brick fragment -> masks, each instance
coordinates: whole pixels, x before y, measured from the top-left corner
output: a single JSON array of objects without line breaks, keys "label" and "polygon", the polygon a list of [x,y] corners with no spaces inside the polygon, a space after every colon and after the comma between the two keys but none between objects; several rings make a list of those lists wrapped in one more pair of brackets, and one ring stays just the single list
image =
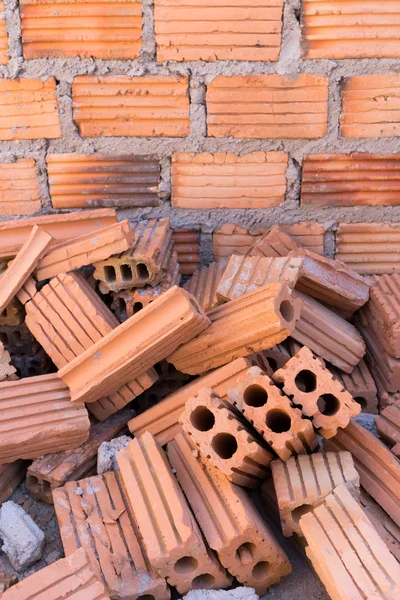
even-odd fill
[{"label": "brick fragment", "polygon": [[66,4],[63,0],[48,1],[44,0],[22,0],[20,8],[23,50],[25,59],[76,57],[107,60],[120,59],[133,59],[139,56],[141,45],[142,13],[140,2],[123,0],[118,2],[111,0],[99,3],[92,0],[73,1]]},{"label": "brick fragment", "polygon": [[358,495],[359,477],[354,465],[350,452],[337,452],[318,453],[307,456],[292,457],[287,462],[277,461],[272,461],[271,466],[273,478],[278,503],[283,535],[290,536],[296,533],[303,536],[299,522],[301,517],[324,502],[327,495],[331,494],[338,485],[344,484],[354,495]]},{"label": "brick fragment", "polygon": [[237,298],[248,292],[257,290],[271,283],[282,283],[293,289],[301,273],[303,261],[302,258],[290,257],[269,258],[260,256],[246,256],[233,254],[229,261],[216,290],[216,296],[220,303]]},{"label": "brick fragment", "polygon": [[198,395],[187,400],[179,422],[195,444],[211,463],[227,476],[230,481],[244,487],[257,488],[268,476],[269,472],[268,465],[274,457],[273,453],[267,447],[260,444],[260,440],[253,435],[250,429],[250,425],[246,423],[227,401],[223,400],[210,388],[204,388],[199,391]]},{"label": "brick fragment", "polygon": [[[35,166],[35,161],[32,159],[20,159],[13,163],[0,163],[0,215],[17,215],[32,214],[41,210],[41,203],[39,193],[38,181]],[[0,65],[1,63],[1,28],[5,23],[0,19]],[[2,4],[0,2],[0,12]]]},{"label": "brick fragment", "polygon": [[217,289],[220,281],[225,271],[227,264],[227,259],[220,259],[194,272],[192,276],[182,287],[185,289],[195,297],[204,311],[208,311],[214,308],[220,303],[216,295]]},{"label": "brick fragment", "polygon": [[286,172],[288,161],[288,154],[281,152],[256,152],[242,156],[238,156],[231,153],[177,153],[172,156],[172,205],[183,208],[200,209],[227,208],[267,208],[280,205],[284,200],[286,189]]},{"label": "brick fragment", "polygon": [[13,355],[21,355],[32,356],[40,350],[40,346],[32,335],[24,322],[19,325],[13,326],[0,326],[0,342],[3,344],[5,349]]},{"label": "brick fragment", "polygon": [[87,412],[84,406],[79,403],[71,403],[71,399],[68,389],[56,373],[37,377],[31,377],[19,380],[0,383],[0,408],[2,415],[2,421],[0,425],[0,464],[9,463],[21,458],[26,459],[33,459],[47,454],[76,448],[88,439],[90,425]]},{"label": "brick fragment", "polygon": [[380,437],[382,438],[392,446],[392,451],[396,456],[400,456],[400,402],[396,402],[395,404],[388,406],[382,411],[380,415],[375,417],[375,424]]},{"label": "brick fragment", "polygon": [[345,77],[342,91],[342,111],[340,119],[342,137],[364,138],[379,137],[393,137],[399,134],[399,122],[397,110],[397,99],[400,88],[400,77],[399,73],[390,73]]},{"label": "brick fragment", "polygon": [[397,189],[398,172],[400,165],[400,155],[383,155],[362,153],[353,153],[349,154],[325,154],[308,156],[303,160],[301,195],[301,205],[308,206],[350,206],[365,205],[394,206],[399,204],[400,198]]},{"label": "brick fragment", "polygon": [[[8,500],[14,491],[25,478],[26,474],[27,463],[22,460],[17,460],[17,461],[7,464],[0,465],[0,505]],[[1,592],[1,583],[0,585],[0,594]]]},{"label": "brick fragment", "polygon": [[1,259],[14,257],[26,241],[35,225],[41,227],[57,241],[66,240],[70,240],[74,237],[78,237],[104,228],[117,222],[116,210],[112,209],[99,209],[89,211],[68,213],[53,215],[49,215],[4,221],[0,221],[0,257]]},{"label": "brick fragment", "polygon": [[[205,545],[199,528],[191,512],[188,504],[173,475],[164,453],[151,434],[146,432],[139,438],[132,441],[127,448],[121,450],[117,458],[123,488],[135,523],[139,531],[140,540],[150,563],[169,584],[177,588],[181,595],[193,588],[201,588],[216,589],[229,587],[232,580],[221,566],[216,556]],[[153,510],[152,506],[156,506],[158,510]]]},{"label": "brick fragment", "polygon": [[16,79],[0,79],[0,101],[3,108],[0,120],[0,140],[8,141],[13,140],[25,140],[45,138],[61,138],[61,132],[56,94],[56,80],[51,77],[46,80],[22,78]]},{"label": "brick fragment", "polygon": [[18,582],[18,576],[13,573],[4,572],[0,572],[0,593],[2,593]]},{"label": "brick fragment", "polygon": [[228,391],[228,399],[265,440],[281,459],[286,461],[293,455],[311,453],[319,446],[311,421],[302,417],[302,413],[298,408],[294,408],[290,401],[261,369],[257,367],[252,367],[243,375],[238,378],[235,386]]},{"label": "brick fragment", "polygon": [[56,276],[60,273],[67,272],[95,262],[107,259],[112,255],[120,253],[128,249],[133,242],[135,234],[130,228],[129,221],[125,220],[110,226],[96,232],[54,245],[39,262],[36,269],[36,275],[39,281],[43,280]]},{"label": "brick fragment", "polygon": [[200,462],[194,446],[186,434],[181,433],[168,444],[167,452],[170,463],[210,547],[217,553],[222,565],[241,583],[255,589],[258,594],[264,594],[270,586],[291,572],[291,566],[284,552],[265,522],[261,517],[245,490],[232,483],[203,457]]},{"label": "brick fragment", "polygon": [[316,354],[347,373],[351,373],[354,368],[360,361],[365,353],[365,344],[362,337],[354,326],[316,300],[296,290],[292,295],[301,300],[302,304],[301,314],[291,335],[297,342],[308,347]]},{"label": "brick fragment", "polygon": [[[104,155],[96,153],[92,155],[62,154],[47,154],[47,163],[50,192],[53,208],[59,209],[105,207],[123,208],[159,206],[160,163],[150,157],[143,157],[131,155]],[[106,2],[99,6],[107,6]]]},{"label": "brick fragment", "polygon": [[327,366],[333,375],[351,395],[356,402],[360,405],[363,412],[375,414],[378,413],[378,407],[377,388],[369,369],[364,359],[362,359],[350,374],[344,372],[330,365]]},{"label": "brick fragment", "polygon": [[[7,65],[9,60],[7,50],[8,52],[8,37],[4,17],[0,21],[0,65]],[[3,17],[4,11],[4,2],[1,0],[0,3],[0,13]]]},{"label": "brick fragment", "polygon": [[172,231],[172,238],[174,242],[174,248],[178,255],[178,261],[180,265],[180,271],[182,275],[192,275],[200,263],[200,231],[195,231],[183,229],[178,229]]},{"label": "brick fragment", "polygon": [[134,599],[151,594],[155,600],[169,600],[170,592],[165,581],[153,571],[139,544],[134,523],[130,515],[118,478],[113,471],[70,483],[53,491],[54,503],[64,549],[67,557],[72,555],[80,548],[84,548],[89,558],[91,566],[98,579],[104,583],[111,597],[121,599]]},{"label": "brick fragment", "polygon": [[348,267],[342,262],[321,256],[303,248],[296,251],[293,255],[303,259],[301,275],[295,288],[313,297],[325,304],[332,306],[346,316],[350,316],[367,302],[369,298],[370,288],[369,282],[362,276]]},{"label": "brick fragment", "polygon": [[0,314],[0,326],[15,325],[21,325],[23,322],[25,317],[25,313],[22,305],[18,298],[21,291],[25,284],[21,288],[18,292],[16,296],[14,296],[10,302]]},{"label": "brick fragment", "polygon": [[362,486],[388,514],[399,527],[400,525],[400,462],[385,445],[372,433],[353,421],[350,421],[349,425],[343,430],[339,429],[335,437],[324,441],[324,450],[336,452],[346,450],[352,453],[355,466],[360,476],[360,482]]},{"label": "brick fragment", "polygon": [[313,425],[323,437],[328,438],[336,435],[339,428],[344,428],[348,425],[350,418],[358,415],[361,410],[360,406],[342,386],[339,382],[335,380],[330,372],[325,366],[324,362],[314,356],[310,349],[304,346],[295,356],[288,361],[284,367],[273,374],[273,381],[278,384],[283,385],[282,389],[295,405],[300,405],[303,415],[312,418]]},{"label": "brick fragment", "polygon": [[177,0],[155,0],[155,27],[157,51],[157,61],[192,61],[201,60],[206,61],[227,60],[278,61],[281,39],[283,1],[273,0],[267,3],[256,0],[250,5],[233,4],[228,0],[218,0],[211,6],[204,0],[200,2]]},{"label": "brick fragment", "polygon": [[45,600],[51,598],[51,600],[72,600],[82,596],[87,600],[111,600],[103,585],[96,576],[91,566],[89,559],[84,550],[80,549],[67,558],[61,559],[30,576],[8,590],[4,594],[2,600]]},{"label": "brick fragment", "polygon": [[156,363],[170,355],[181,345],[193,338],[210,325],[210,321],[199,308],[194,298],[178,287],[174,286],[138,313],[117,327],[59,371],[60,376],[70,389],[72,400],[78,402],[94,402],[100,398],[114,393],[123,385],[142,374]]},{"label": "brick fragment", "polygon": [[17,294],[17,297],[20,303],[24,305],[33,298],[37,291],[36,286],[37,282],[31,274],[21,287]]},{"label": "brick fragment", "polygon": [[396,559],[400,562],[400,529],[378,504],[377,504],[365,490],[361,489],[360,492],[360,502],[367,514],[369,519],[377,531],[379,535]]},{"label": "brick fragment", "polygon": [[127,409],[112,416],[103,422],[92,424],[90,428],[89,438],[79,448],[62,452],[47,455],[40,459],[36,460],[29,466],[26,481],[26,486],[33,498],[53,505],[53,490],[61,487],[70,481],[76,481],[92,474],[96,471],[98,449],[103,442],[109,441],[120,434],[124,429],[128,421],[135,413]]},{"label": "brick fragment", "polygon": [[269,348],[281,342],[289,336],[294,328],[300,312],[301,304],[292,298],[286,285],[278,284],[270,284],[263,288],[246,294],[212,310],[207,314],[211,321],[211,327],[206,331],[179,348],[167,358],[178,370],[192,374],[199,374],[227,363],[236,358]]},{"label": "brick fragment", "polygon": [[1,340],[0,342],[0,381],[5,380],[8,376],[13,375],[16,371],[14,367],[10,363],[11,360],[9,352],[5,349]]},{"label": "brick fragment", "polygon": [[189,111],[188,78],[177,76],[151,76],[129,77],[108,75],[110,76],[76,76],[72,85],[73,107],[73,118],[82,136],[89,137],[125,136],[146,137],[186,137],[189,132]]},{"label": "brick fragment", "polygon": [[100,292],[105,293],[112,291],[117,292],[123,289],[148,285],[156,285],[161,281],[167,271],[173,249],[172,232],[170,228],[170,223],[168,217],[158,220],[140,221],[132,227],[134,238],[128,251],[107,260],[101,260],[95,264],[94,277],[100,281]]},{"label": "brick fragment", "polygon": [[[327,111],[328,83],[326,77],[307,74],[300,75],[296,78],[275,75],[240,76],[217,76],[207,87],[206,99],[207,111],[207,131],[209,137],[260,138],[322,138],[327,132]],[[288,102],[291,106],[288,113]]]}]

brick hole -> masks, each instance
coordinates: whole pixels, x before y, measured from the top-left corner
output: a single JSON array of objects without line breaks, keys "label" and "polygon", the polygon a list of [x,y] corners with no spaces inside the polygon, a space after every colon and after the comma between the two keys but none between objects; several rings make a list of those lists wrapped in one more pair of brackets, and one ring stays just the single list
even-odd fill
[{"label": "brick hole", "polygon": [[119,298],[118,301],[118,311],[120,319],[124,321],[125,320],[127,319],[127,306],[125,301],[123,298]]},{"label": "brick hole", "polygon": [[291,513],[292,518],[295,523],[298,524],[300,520],[300,518],[309,512],[314,508],[312,505],[304,504],[294,509]]},{"label": "brick hole", "polygon": [[197,560],[194,558],[190,556],[184,556],[175,563],[174,570],[179,574],[188,574],[195,570],[197,568],[198,564]]},{"label": "brick hole", "polygon": [[329,394],[324,394],[319,397],[317,403],[318,408],[321,414],[328,416],[332,416],[336,414],[340,408],[340,401],[334,395],[327,393]]},{"label": "brick hole", "polygon": [[141,282],[146,281],[149,279],[149,272],[147,266],[143,263],[138,263],[136,266],[137,277]]},{"label": "brick hole", "polygon": [[146,594],[142,596],[139,596],[139,600],[155,600],[155,597],[153,595],[149,594]]},{"label": "brick hole", "polygon": [[271,357],[266,357],[268,363],[272,370],[272,371],[276,371],[278,367],[277,363],[275,359]]},{"label": "brick hole", "polygon": [[39,482],[37,478],[31,475],[28,475],[29,479],[29,483],[30,489],[34,492],[38,492],[39,490]]},{"label": "brick hole", "polygon": [[192,584],[192,588],[195,589],[209,589],[214,585],[215,581],[215,577],[212,575],[208,573],[204,573],[204,574],[199,575],[193,579]]},{"label": "brick hole", "polygon": [[163,375],[162,374],[162,367],[160,363],[156,363],[154,366],[154,368],[159,376]]},{"label": "brick hole", "polygon": [[365,410],[367,407],[367,402],[365,398],[360,396],[359,397],[355,397],[354,400],[360,405],[362,410]]},{"label": "brick hole", "polygon": [[212,429],[215,423],[215,418],[212,412],[207,408],[203,406],[199,406],[192,412],[190,416],[190,420],[192,425],[196,430],[204,432]]},{"label": "brick hole", "polygon": [[317,380],[316,375],[312,371],[308,370],[301,370],[297,375],[295,379],[295,384],[299,390],[305,393],[310,393],[316,390]]},{"label": "brick hole", "polygon": [[120,267],[120,271],[121,277],[124,282],[130,282],[132,279],[132,270],[130,265],[126,264],[121,264]]},{"label": "brick hole", "polygon": [[268,398],[268,394],[266,390],[262,386],[254,384],[247,387],[244,392],[243,396],[243,400],[246,405],[253,407],[260,407],[264,406],[267,402]]},{"label": "brick hole", "polygon": [[237,442],[234,436],[230,434],[226,433],[218,433],[213,439],[211,443],[212,448],[221,459],[230,459],[234,455],[238,448]]},{"label": "brick hole", "polygon": [[46,493],[50,493],[51,491],[51,487],[50,482],[49,482],[46,480],[42,480],[42,488],[45,494]]},{"label": "brick hole", "polygon": [[0,317],[7,317],[7,308],[6,308],[1,312]]},{"label": "brick hole", "polygon": [[116,274],[115,269],[114,267],[110,265],[111,266],[105,266],[104,269],[104,276],[107,283],[112,283],[116,281]]},{"label": "brick hole", "polygon": [[143,309],[143,304],[140,302],[135,302],[133,306],[133,314],[135,314],[139,312],[139,311]]},{"label": "brick hole", "polygon": [[257,580],[261,580],[265,578],[268,574],[269,570],[269,563],[266,561],[259,561],[254,567],[252,573],[253,578]]},{"label": "brick hole", "polygon": [[0,340],[3,344],[4,345],[8,344],[8,337],[6,333],[0,333]]},{"label": "brick hole", "polygon": [[236,557],[239,562],[243,565],[251,564],[253,561],[256,554],[256,546],[251,543],[244,543],[237,549],[236,553]]},{"label": "brick hole", "polygon": [[289,322],[292,321],[294,315],[294,311],[293,307],[289,301],[285,300],[281,302],[279,309],[280,312],[285,321]]},{"label": "brick hole", "polygon": [[21,342],[22,342],[22,337],[21,332],[17,331],[12,332],[11,336],[12,342],[13,344],[17,344]]},{"label": "brick hole", "polygon": [[287,413],[282,410],[278,409],[273,409],[268,412],[266,416],[266,425],[272,432],[277,433],[282,433],[290,430],[291,426],[291,418]]}]

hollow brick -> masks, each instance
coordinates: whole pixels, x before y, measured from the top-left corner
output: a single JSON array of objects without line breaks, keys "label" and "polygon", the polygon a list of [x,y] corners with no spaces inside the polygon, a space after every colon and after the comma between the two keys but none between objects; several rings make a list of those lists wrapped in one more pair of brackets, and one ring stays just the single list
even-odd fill
[{"label": "hollow brick", "polygon": [[40,346],[33,336],[24,322],[19,325],[11,326],[0,326],[0,341],[3,344],[5,349],[13,355],[23,356],[21,355],[32,356],[40,350]]},{"label": "hollow brick", "polygon": [[12,365],[16,368],[18,377],[23,378],[37,376],[55,372],[56,370],[55,366],[43,349],[44,348],[39,348],[36,353],[29,355],[23,354],[11,354]]},{"label": "hollow brick", "polygon": [[269,472],[268,465],[274,457],[273,452],[267,448],[262,439],[252,433],[249,425],[234,409],[230,403],[221,398],[210,388],[202,388],[197,395],[187,400],[180,418],[180,423],[185,431],[211,463],[227,476],[230,481],[244,487],[257,488],[268,476]]},{"label": "hollow brick", "polygon": [[338,485],[343,484],[347,486],[354,495],[358,495],[359,481],[359,476],[355,468],[350,452],[329,452],[325,453],[318,453],[307,456],[292,457],[287,462],[273,461],[271,465],[273,479],[280,515],[282,529],[284,536],[290,536],[297,532],[299,536],[303,535],[299,524],[300,518],[314,508],[323,503],[327,495],[331,494]]},{"label": "hollow brick", "polygon": [[[21,287],[17,293],[5,308],[0,314],[0,326],[16,325],[20,325],[23,323],[25,316],[25,312],[21,303],[18,298],[21,291],[24,288],[26,281]],[[29,276],[27,282],[32,278]]]},{"label": "hollow brick", "polygon": [[174,286],[138,313],[114,329],[59,371],[59,375],[70,388],[72,401],[92,403],[100,398],[114,393],[122,386],[142,374],[156,363],[170,355],[181,345],[193,338],[210,325],[210,321],[199,308],[194,298],[178,287]]},{"label": "hollow brick", "polygon": [[286,339],[292,332],[298,319],[302,303],[292,299],[288,287],[281,284],[270,284],[265,287],[235,299],[207,313],[212,323],[208,330],[191,341],[183,345],[167,358],[178,370],[192,374],[199,374],[227,363],[235,358],[272,347]]},{"label": "hollow brick", "polygon": [[362,411],[372,414],[378,413],[378,405],[377,388],[370,371],[364,359],[362,359],[349,375],[329,364],[328,367],[335,379],[337,379],[361,407]]},{"label": "hollow brick", "polygon": [[[0,465],[0,505],[8,500],[14,491],[25,478],[27,466],[28,463],[22,460],[18,460],[11,463]],[[0,594],[1,592],[1,585],[0,587]]]},{"label": "hollow brick", "polygon": [[270,377],[277,369],[282,368],[291,357],[291,356],[283,343],[272,347],[272,348],[256,353],[250,356],[255,366],[257,366]]},{"label": "hollow brick", "polygon": [[9,352],[5,349],[3,344],[0,340],[0,382],[4,380],[9,376],[14,374],[16,372],[15,368],[11,364],[11,360]]},{"label": "hollow brick", "polygon": [[108,472],[103,474],[76,481],[69,482],[63,487],[56,489],[53,493],[55,509],[60,529],[61,538],[66,556],[71,556],[80,548],[84,548],[89,558],[91,566],[99,580],[103,582],[111,598],[135,600],[146,595],[151,595],[156,600],[169,600],[170,592],[165,580],[154,573],[148,560],[139,544],[137,530],[129,512],[126,500],[117,476],[114,472]]},{"label": "hollow brick", "polygon": [[[41,203],[34,159],[21,159],[12,163],[0,163],[0,215],[23,215],[37,213],[41,208]],[[0,65],[1,63],[1,29],[4,25],[4,21],[0,19]],[[0,1],[0,12],[3,3]]]},{"label": "hollow brick", "polygon": [[302,413],[298,408],[294,408],[290,401],[261,369],[257,367],[252,367],[243,375],[239,377],[235,386],[228,391],[228,399],[265,440],[281,459],[286,461],[293,455],[311,453],[319,446],[311,421],[302,417]]},{"label": "hollow brick", "polygon": [[217,298],[216,295],[217,288],[227,266],[227,259],[220,259],[207,266],[203,266],[202,268],[194,272],[192,276],[183,286],[185,289],[195,297],[204,311],[208,311],[214,308],[220,303]]},{"label": "hollow brick", "polygon": [[201,532],[191,512],[188,504],[174,476],[163,451],[151,434],[147,431],[139,438],[135,439],[118,454],[117,458],[122,486],[130,508],[133,520],[139,531],[140,541],[150,563],[169,584],[177,588],[179,593],[183,594],[193,588],[209,588],[216,589],[229,587],[232,580],[222,567],[214,553],[205,546]]},{"label": "hollow brick", "polygon": [[309,348],[303,347],[295,356],[288,361],[284,367],[274,373],[273,380],[276,384],[281,385],[284,392],[292,401],[296,405],[300,405],[303,415],[312,418],[313,425],[323,437],[328,438],[336,435],[339,428],[344,428],[348,425],[350,418],[359,415],[361,407],[343,387],[339,382],[335,380],[330,372],[319,358],[315,357]]},{"label": "hollow brick", "polygon": [[170,463],[210,547],[217,553],[222,565],[241,583],[256,590],[257,594],[263,595],[270,586],[292,571],[287,557],[245,490],[232,483],[217,469],[208,462],[204,456],[200,458],[188,435],[181,433],[168,444],[167,452]]},{"label": "hollow brick", "polygon": [[331,598],[340,599],[351,598],[355,600],[378,597],[394,600],[400,595],[400,572],[398,563],[383,542],[360,505],[343,484],[336,487],[332,494],[328,495],[323,503],[300,519],[300,526],[307,542],[306,553],[319,577],[325,586]]},{"label": "hollow brick", "polygon": [[395,404],[385,407],[381,414],[375,417],[375,424],[380,437],[384,439],[392,448],[392,452],[397,456],[400,456],[400,402],[396,402]]}]

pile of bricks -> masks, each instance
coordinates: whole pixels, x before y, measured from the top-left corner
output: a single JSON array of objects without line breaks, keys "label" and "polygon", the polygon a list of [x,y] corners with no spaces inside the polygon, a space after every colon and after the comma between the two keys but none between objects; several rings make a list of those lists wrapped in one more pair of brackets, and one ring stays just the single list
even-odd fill
[{"label": "pile of bricks", "polygon": [[[366,277],[339,260],[324,258],[315,235],[296,237],[296,229],[276,226],[237,242],[236,229],[219,231],[216,261],[198,268],[190,278],[183,246],[190,246],[189,232],[174,233],[167,218],[139,222],[119,221],[113,208],[0,222],[0,333],[0,538],[14,571],[0,573],[3,600],[82,598],[90,600],[170,600],[172,587],[181,595],[195,589],[227,589],[237,582],[261,595],[293,571],[282,538],[292,537],[333,600],[398,599],[400,595],[400,369],[400,281],[397,274]],[[54,506],[65,556],[25,579],[25,569],[39,560],[45,542],[43,532],[10,497],[22,481],[34,500]],[[358,423],[361,411],[373,415],[380,438]],[[102,452],[111,452],[106,468],[100,467]],[[222,235],[231,236],[230,244],[221,244]],[[16,583],[15,572],[21,572],[22,582]]]}]

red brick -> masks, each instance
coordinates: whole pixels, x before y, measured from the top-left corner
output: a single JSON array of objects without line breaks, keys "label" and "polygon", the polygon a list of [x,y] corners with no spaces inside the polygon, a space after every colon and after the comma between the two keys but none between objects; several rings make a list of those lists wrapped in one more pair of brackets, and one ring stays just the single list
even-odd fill
[{"label": "red brick", "polygon": [[89,137],[125,136],[144,137],[186,137],[189,132],[189,111],[188,78],[176,76],[148,76],[136,77],[114,76],[77,76],[72,86],[73,104],[73,117],[82,136]]},{"label": "red brick", "polygon": [[[8,500],[14,491],[25,478],[26,474],[27,462],[22,460],[18,460],[9,464],[0,465],[0,505]],[[0,587],[0,594],[1,592],[1,585]]]},{"label": "red brick", "polygon": [[200,231],[196,231],[183,229],[177,229],[172,231],[172,238],[174,242],[174,248],[178,255],[178,261],[180,265],[180,271],[182,275],[192,275],[200,263]]},{"label": "red brick", "polygon": [[[6,24],[4,18],[0,20],[0,65],[7,65],[9,59],[7,54],[8,48],[8,37],[6,28]],[[0,14],[4,14],[4,2],[1,0],[0,3]]]},{"label": "red brick", "polygon": [[208,311],[214,308],[220,303],[216,295],[216,291],[227,265],[227,259],[221,259],[201,268],[194,272],[192,276],[183,286],[184,288],[196,298],[203,310]]},{"label": "red brick", "polygon": [[363,412],[375,414],[378,413],[378,406],[377,389],[374,380],[368,367],[363,358],[355,367],[350,374],[344,372],[330,365],[327,366],[336,379],[340,381],[345,389],[351,394],[356,402],[360,404]]},{"label": "red brick", "polygon": [[[41,209],[41,203],[39,195],[39,189],[35,166],[35,161],[32,159],[20,159],[13,163],[0,163],[0,215],[18,215],[33,214]],[[0,35],[0,50],[1,48],[1,33]],[[3,21],[0,20],[0,29]]]},{"label": "red brick", "polygon": [[279,75],[235,76],[217,76],[207,87],[206,99],[208,133],[210,137],[257,138],[322,138],[327,132],[327,111],[328,83],[326,77],[305,74],[293,79]]}]

